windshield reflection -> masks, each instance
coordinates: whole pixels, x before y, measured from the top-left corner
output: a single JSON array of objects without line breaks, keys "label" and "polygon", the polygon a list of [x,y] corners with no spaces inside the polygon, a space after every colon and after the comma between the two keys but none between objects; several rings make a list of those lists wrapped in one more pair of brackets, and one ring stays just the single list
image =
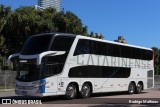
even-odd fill
[{"label": "windshield reflection", "polygon": [[33,81],[39,80],[40,78],[40,74],[39,69],[36,64],[21,63],[20,62],[19,67],[16,79],[20,81],[28,82]]}]

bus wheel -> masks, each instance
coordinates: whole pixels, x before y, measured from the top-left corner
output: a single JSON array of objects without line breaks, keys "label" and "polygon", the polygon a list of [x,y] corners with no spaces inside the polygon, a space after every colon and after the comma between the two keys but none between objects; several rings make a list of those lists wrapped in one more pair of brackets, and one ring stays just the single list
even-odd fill
[{"label": "bus wheel", "polygon": [[74,99],[75,98],[77,93],[76,86],[73,84],[69,84],[67,87],[66,91],[65,96],[67,99]]},{"label": "bus wheel", "polygon": [[82,87],[80,94],[82,98],[86,98],[90,97],[91,92],[91,88],[89,84],[85,83]]},{"label": "bus wheel", "polygon": [[132,82],[130,82],[128,89],[128,93],[130,94],[134,94],[135,92],[135,84]]},{"label": "bus wheel", "polygon": [[141,83],[138,83],[136,89],[136,93],[139,94],[140,94],[143,88],[143,87]]}]

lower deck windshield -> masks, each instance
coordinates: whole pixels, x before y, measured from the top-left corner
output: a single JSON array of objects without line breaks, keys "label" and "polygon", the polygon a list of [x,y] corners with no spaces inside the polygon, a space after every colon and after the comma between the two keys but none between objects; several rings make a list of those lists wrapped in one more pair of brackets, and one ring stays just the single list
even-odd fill
[{"label": "lower deck windshield", "polygon": [[40,70],[37,66],[36,64],[21,63],[20,63],[18,67],[18,71],[16,79],[19,81],[28,82],[39,80],[41,76],[40,75]]},{"label": "lower deck windshield", "polygon": [[[37,63],[30,63],[25,62],[25,63],[20,62],[18,65],[18,71],[16,79],[19,81],[26,82],[36,81],[42,79],[49,77],[54,76],[61,73],[63,69],[67,54],[63,54],[65,55],[52,56],[48,56],[43,58],[42,60],[42,64],[38,65],[35,64]],[[27,61],[29,62],[29,60]]]}]

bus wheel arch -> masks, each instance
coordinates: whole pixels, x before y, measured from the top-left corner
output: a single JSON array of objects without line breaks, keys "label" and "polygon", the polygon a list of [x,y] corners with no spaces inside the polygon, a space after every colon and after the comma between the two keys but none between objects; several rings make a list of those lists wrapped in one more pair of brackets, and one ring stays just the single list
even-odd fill
[{"label": "bus wheel arch", "polygon": [[78,91],[79,93],[78,83],[76,82],[70,82],[67,87],[66,90],[65,97],[68,99],[72,99],[76,98],[77,94]]},{"label": "bus wheel arch", "polygon": [[129,95],[130,94],[134,94],[136,90],[136,85],[134,81],[132,81],[129,83],[128,90]]},{"label": "bus wheel arch", "polygon": [[136,94],[140,94],[141,92],[144,88],[143,82],[141,81],[139,81],[136,87]]},{"label": "bus wheel arch", "polygon": [[89,81],[85,81],[87,82],[84,82],[81,88],[80,95],[81,98],[86,98],[90,97],[91,93],[92,95],[93,86],[92,88],[92,83]]},{"label": "bus wheel arch", "polygon": [[81,99],[82,98],[87,98],[91,96],[89,95],[91,95],[93,90],[92,83],[88,81],[86,82],[84,82],[81,89],[80,94]]}]

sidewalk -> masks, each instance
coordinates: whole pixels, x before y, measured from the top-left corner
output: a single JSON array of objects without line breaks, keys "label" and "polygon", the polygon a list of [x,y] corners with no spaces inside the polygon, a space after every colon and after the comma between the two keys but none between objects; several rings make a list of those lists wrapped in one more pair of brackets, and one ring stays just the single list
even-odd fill
[{"label": "sidewalk", "polygon": [[0,89],[0,92],[4,92],[13,91],[16,89]]},{"label": "sidewalk", "polygon": [[0,97],[4,97],[13,96],[17,96],[15,93],[14,89],[7,89],[3,90],[0,90]]}]

